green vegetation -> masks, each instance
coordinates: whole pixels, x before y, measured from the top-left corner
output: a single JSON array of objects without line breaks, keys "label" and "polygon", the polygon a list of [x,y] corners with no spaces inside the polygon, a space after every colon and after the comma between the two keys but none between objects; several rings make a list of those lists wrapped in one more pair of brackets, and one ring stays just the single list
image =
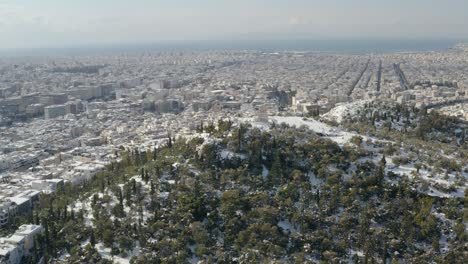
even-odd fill
[{"label": "green vegetation", "polygon": [[[430,197],[417,191],[407,178],[385,174],[385,159],[373,161],[368,152],[359,147],[349,145],[341,148],[330,140],[320,137],[305,129],[293,129],[283,125],[273,127],[267,132],[245,125],[235,128],[231,123],[221,122],[216,126],[200,127],[200,131],[208,131],[212,136],[210,141],[199,138],[189,140],[169,138],[167,146],[145,151],[121,151],[121,161],[109,165],[107,169],[82,186],[67,185],[58,193],[42,195],[32,214],[33,222],[42,223],[46,230],[43,236],[38,238],[31,262],[43,254],[49,262],[83,263],[109,263],[98,252],[98,245],[108,248],[112,256],[127,257],[135,247],[140,249],[140,255],[132,258],[131,263],[187,263],[191,259],[202,260],[206,263],[269,263],[273,262],[300,263],[335,263],[352,260],[356,263],[426,263],[434,261],[438,263],[462,263],[467,257],[463,199]],[[66,253],[71,255],[63,261],[56,260]],[[362,144],[362,139],[354,138],[355,144]],[[388,181],[384,177],[397,180]]]},{"label": "green vegetation", "polygon": [[[402,148],[402,152],[411,154],[407,156],[397,156],[393,158],[393,162],[397,165],[402,165],[415,162],[422,166],[422,163],[431,164],[436,172],[441,173],[445,171],[448,173],[461,173],[464,165],[468,164],[468,141],[465,139],[468,134],[468,123],[455,117],[445,116],[440,114],[436,111],[429,112],[425,109],[416,108],[412,105],[404,105],[386,102],[375,101],[365,105],[359,110],[357,115],[345,117],[342,125],[346,128],[362,135],[366,135],[395,142],[392,144],[387,144],[386,155],[390,156],[394,155],[398,148]],[[352,143],[359,144],[358,138],[353,138]]]}]

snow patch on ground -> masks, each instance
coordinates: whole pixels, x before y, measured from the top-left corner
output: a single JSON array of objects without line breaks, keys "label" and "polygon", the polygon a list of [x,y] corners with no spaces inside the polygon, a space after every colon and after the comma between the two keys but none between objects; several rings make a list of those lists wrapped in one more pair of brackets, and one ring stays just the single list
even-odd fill
[{"label": "snow patch on ground", "polygon": [[110,248],[106,248],[102,243],[97,243],[96,245],[96,249],[101,256],[102,257],[106,259],[111,260],[115,263],[126,264],[130,263],[130,259],[135,256],[138,256],[140,252],[140,247],[136,246],[133,250],[128,252],[129,253],[127,257],[123,258],[119,256],[113,256],[110,254],[111,250]]},{"label": "snow patch on ground", "polygon": [[267,180],[268,174],[269,176],[269,171],[264,164],[263,166],[262,164],[262,174],[263,180]]},{"label": "snow patch on ground", "polygon": [[224,159],[231,159],[235,157],[237,157],[241,159],[245,159],[248,157],[244,154],[241,154],[237,153],[224,149],[220,151],[220,157]]},{"label": "snow patch on ground", "polygon": [[322,116],[324,119],[341,123],[344,118],[343,117],[356,115],[359,110],[367,103],[372,102],[369,100],[359,100],[351,103],[345,103],[337,106],[333,108],[327,113]]},{"label": "snow patch on ground", "polygon": [[286,219],[278,222],[278,226],[283,230],[287,232],[297,233],[299,232],[297,228],[295,227],[294,226],[290,221]]},{"label": "snow patch on ground", "polygon": [[322,122],[312,119],[306,119],[302,117],[291,116],[287,117],[277,116],[273,116],[269,118],[275,123],[279,124],[284,123],[290,126],[294,126],[298,128],[304,126],[315,132],[323,135],[323,137],[328,138],[334,141],[341,146],[349,142],[353,136],[357,136],[358,134],[346,132],[338,128],[332,127]]},{"label": "snow patch on ground", "polygon": [[387,169],[397,174],[403,175],[408,177],[414,179],[416,174],[421,179],[427,181],[430,185],[425,193],[430,196],[447,198],[450,197],[456,197],[460,198],[464,197],[465,188],[464,186],[456,188],[456,191],[450,193],[446,193],[434,188],[433,184],[438,184],[446,186],[450,186],[454,184],[453,175],[447,180],[441,179],[442,175],[437,175],[433,178],[430,177],[430,172],[421,169],[418,174],[416,167],[415,169],[414,164],[404,164],[406,165],[395,166],[391,166],[391,169]]}]

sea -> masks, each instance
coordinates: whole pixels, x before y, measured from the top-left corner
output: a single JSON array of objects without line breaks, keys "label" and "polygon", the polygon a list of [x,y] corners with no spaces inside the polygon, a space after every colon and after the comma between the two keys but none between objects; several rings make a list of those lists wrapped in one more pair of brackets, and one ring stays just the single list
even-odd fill
[{"label": "sea", "polygon": [[35,56],[91,55],[141,53],[174,52],[226,51],[247,51],[270,52],[305,52],[328,53],[353,54],[390,53],[413,52],[429,52],[449,50],[453,48],[460,43],[468,43],[468,40],[456,39],[294,39],[273,40],[220,40],[208,41],[169,41],[153,43],[139,44],[127,44],[93,45],[63,47],[24,49],[16,49],[0,50],[0,57]]}]

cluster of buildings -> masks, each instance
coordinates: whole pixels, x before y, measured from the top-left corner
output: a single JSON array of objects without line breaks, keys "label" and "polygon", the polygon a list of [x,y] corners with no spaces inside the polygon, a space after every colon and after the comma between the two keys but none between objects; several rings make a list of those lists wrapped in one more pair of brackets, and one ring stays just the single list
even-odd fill
[{"label": "cluster of buildings", "polygon": [[1,189],[0,196],[0,228],[7,226],[13,221],[16,216],[25,215],[31,213],[34,204],[39,198],[40,192],[48,192],[46,193],[54,192],[65,184],[63,179],[41,179],[41,177],[32,177],[32,175],[26,175],[30,179],[12,178],[12,176],[3,175],[0,179],[0,185]]},{"label": "cluster of buildings", "polygon": [[[383,60],[395,65],[398,64],[398,68],[404,75],[404,82],[400,76],[396,75],[385,80],[386,85],[382,91],[382,95],[387,98],[391,98],[400,103],[408,103],[438,109],[448,106],[444,112],[446,114],[467,118],[466,114],[462,112],[458,112],[458,109],[463,108],[468,99],[468,67],[467,63],[468,59],[468,51],[463,44],[447,51],[416,53],[407,53],[389,54],[383,55]],[[452,109],[457,112],[452,112]]]},{"label": "cluster of buildings", "polygon": [[444,106],[442,106],[436,110],[443,114],[446,115],[451,116],[455,116],[463,119],[468,120],[468,105],[465,100],[465,103],[456,104]]},{"label": "cluster of buildings", "polygon": [[[215,52],[108,55],[89,57],[68,57],[0,59],[0,226],[8,225],[8,220],[29,210],[40,192],[53,192],[67,181],[76,184],[84,182],[120,157],[121,150],[139,148],[144,150],[166,143],[168,135],[189,136],[203,123],[209,123],[219,119],[255,118],[266,122],[269,116],[284,112],[296,115],[325,113],[338,104],[344,104],[358,100],[385,97],[404,103],[412,103],[444,107],[446,112],[455,111],[443,103],[462,102],[467,98],[466,85],[468,81],[468,50],[459,48],[447,52],[355,55],[311,53]],[[458,115],[466,116],[466,110],[456,109]]]},{"label": "cluster of buildings", "polygon": [[104,99],[115,98],[115,87],[110,84],[103,84],[105,85],[85,86],[77,87],[69,90],[65,90],[59,93],[45,93],[37,92],[23,95],[19,89],[15,89],[17,96],[0,98],[0,117],[2,123],[11,123],[18,120],[23,120],[36,117],[43,117],[46,119],[50,119],[67,115],[68,114],[75,114],[86,110],[86,102],[96,99]]},{"label": "cluster of buildings", "polygon": [[0,263],[5,264],[17,264],[24,263],[24,257],[31,255],[34,249],[35,245],[35,236],[42,234],[43,230],[42,226],[38,225],[22,225],[17,229],[15,233],[8,237],[0,237]]}]

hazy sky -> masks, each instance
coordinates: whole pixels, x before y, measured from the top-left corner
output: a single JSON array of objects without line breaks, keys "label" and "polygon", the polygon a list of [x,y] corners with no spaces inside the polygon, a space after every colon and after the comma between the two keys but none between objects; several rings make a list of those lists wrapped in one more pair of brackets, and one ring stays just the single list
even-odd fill
[{"label": "hazy sky", "polygon": [[0,48],[14,48],[115,43],[119,44],[182,40],[198,40],[274,38],[285,38],[286,36],[320,38],[468,38],[468,0],[229,0],[0,0]]}]

